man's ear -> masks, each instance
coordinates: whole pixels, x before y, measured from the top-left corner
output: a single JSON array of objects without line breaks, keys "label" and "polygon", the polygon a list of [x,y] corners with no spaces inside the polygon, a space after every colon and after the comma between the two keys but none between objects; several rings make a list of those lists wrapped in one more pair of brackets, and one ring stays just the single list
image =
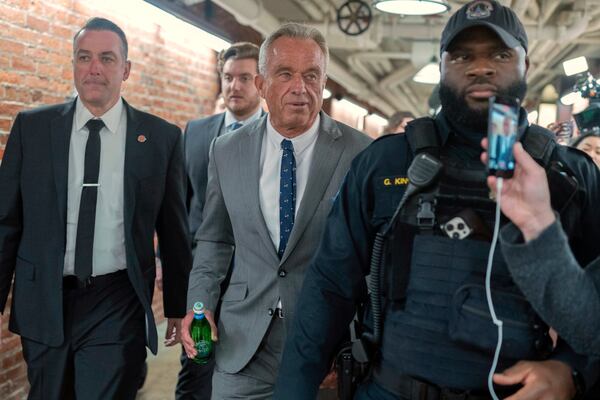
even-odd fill
[{"label": "man's ear", "polygon": [[257,74],[254,79],[254,82],[256,87],[258,91],[260,96],[263,98],[265,97],[263,91],[264,93],[264,87],[265,81],[264,77],[260,74]]},{"label": "man's ear", "polygon": [[130,73],[131,67],[131,61],[127,60],[125,63],[125,69],[123,77],[123,81],[126,81],[128,78]]}]

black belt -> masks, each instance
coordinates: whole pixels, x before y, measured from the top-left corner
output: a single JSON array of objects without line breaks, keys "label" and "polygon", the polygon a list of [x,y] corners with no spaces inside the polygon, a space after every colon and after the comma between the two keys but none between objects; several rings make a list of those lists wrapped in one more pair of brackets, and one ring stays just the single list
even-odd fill
[{"label": "black belt", "polygon": [[74,275],[68,275],[63,277],[63,290],[87,289],[94,287],[103,287],[108,285],[117,280],[127,276],[127,270],[120,270],[115,272],[102,275],[88,277],[85,281],[81,281]]},{"label": "black belt", "polygon": [[373,369],[373,381],[398,397],[413,400],[490,400],[492,396],[480,393],[475,393],[446,388],[441,388],[436,385],[421,381],[404,374],[400,374],[389,369],[382,369],[379,365]]}]

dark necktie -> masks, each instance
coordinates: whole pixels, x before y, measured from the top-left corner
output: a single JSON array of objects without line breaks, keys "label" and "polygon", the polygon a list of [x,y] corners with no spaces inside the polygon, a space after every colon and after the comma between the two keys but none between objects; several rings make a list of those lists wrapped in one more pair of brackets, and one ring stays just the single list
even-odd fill
[{"label": "dark necktie", "polygon": [[81,196],[77,229],[74,264],[75,274],[80,281],[83,282],[92,275],[94,231],[95,223],[100,159],[101,141],[99,133],[104,125],[103,121],[98,119],[91,119],[86,123],[89,133],[85,150],[85,158],[83,184]]},{"label": "dark necktie", "polygon": [[293,227],[295,215],[296,189],[296,166],[292,141],[285,139],[280,143],[283,151],[282,156],[280,176],[280,198],[279,203],[280,207],[279,211],[280,217],[280,239],[278,253],[279,258],[282,258],[286,248],[289,237]]},{"label": "dark necktie", "polygon": [[239,122],[236,121],[227,126],[227,132],[231,132],[234,131],[242,126],[243,124]]}]

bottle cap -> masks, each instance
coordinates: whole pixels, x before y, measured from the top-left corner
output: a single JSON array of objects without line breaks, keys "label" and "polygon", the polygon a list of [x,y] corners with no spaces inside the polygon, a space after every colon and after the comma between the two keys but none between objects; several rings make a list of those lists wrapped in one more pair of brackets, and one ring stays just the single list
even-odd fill
[{"label": "bottle cap", "polygon": [[193,312],[196,314],[203,314],[204,312],[204,306],[202,302],[195,302],[193,308]]}]

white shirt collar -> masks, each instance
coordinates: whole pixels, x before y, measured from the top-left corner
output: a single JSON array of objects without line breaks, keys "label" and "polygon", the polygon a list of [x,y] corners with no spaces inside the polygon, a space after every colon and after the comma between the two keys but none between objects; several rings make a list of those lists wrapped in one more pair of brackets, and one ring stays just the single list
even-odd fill
[{"label": "white shirt collar", "polygon": [[282,140],[287,139],[293,142],[294,152],[297,155],[301,153],[309,147],[312,142],[316,139],[320,122],[320,114],[318,114],[314,122],[308,130],[293,138],[287,138],[279,133],[271,124],[270,118],[267,118],[267,137],[272,146],[280,149]]},{"label": "white shirt collar", "polygon": [[256,120],[261,117],[262,111],[262,107],[259,106],[255,113],[251,115],[251,116],[244,120],[240,120],[236,119],[234,115],[228,110],[225,111],[225,113],[224,126],[227,127],[233,123],[236,122],[242,123],[240,124],[245,125]]},{"label": "white shirt collar", "polygon": [[[106,128],[112,133],[116,133],[121,119],[121,115],[124,110],[124,106],[122,98],[118,98],[120,99],[104,114],[100,118],[104,123]],[[83,130],[83,128],[90,119],[96,118],[85,106],[79,97],[77,97],[76,104],[74,122],[77,131]]]}]

